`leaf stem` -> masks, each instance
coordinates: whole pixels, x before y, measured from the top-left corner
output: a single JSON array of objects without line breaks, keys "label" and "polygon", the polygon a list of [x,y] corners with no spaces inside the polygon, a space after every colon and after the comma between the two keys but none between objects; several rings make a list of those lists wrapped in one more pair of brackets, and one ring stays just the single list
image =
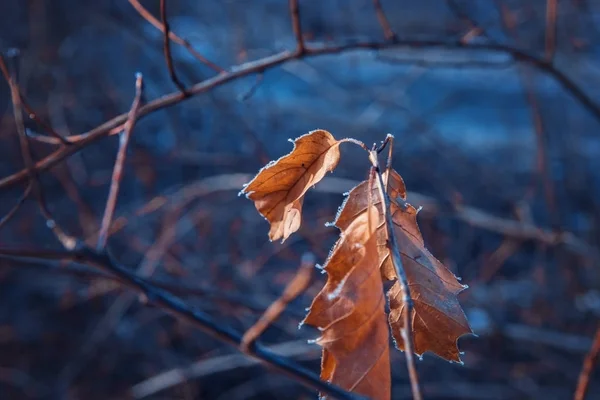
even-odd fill
[{"label": "leaf stem", "polygon": [[[369,159],[376,173],[378,189],[384,205],[383,210],[388,240],[387,243],[401,288],[403,299],[406,309],[403,315],[403,327],[400,332],[403,338],[407,364],[413,397],[414,400],[422,400],[422,396],[415,364],[413,336],[412,335],[412,316],[414,307],[408,284],[408,280],[404,269],[398,245],[393,230],[392,219],[390,209],[390,199],[384,184],[377,156],[377,150],[372,150],[369,154]],[[391,134],[386,139],[385,144],[391,140]]]},{"label": "leaf stem", "polygon": [[362,141],[352,138],[344,138],[339,140],[339,143],[342,143],[347,142],[352,143],[360,147],[364,150],[368,152],[370,152],[370,150]]}]

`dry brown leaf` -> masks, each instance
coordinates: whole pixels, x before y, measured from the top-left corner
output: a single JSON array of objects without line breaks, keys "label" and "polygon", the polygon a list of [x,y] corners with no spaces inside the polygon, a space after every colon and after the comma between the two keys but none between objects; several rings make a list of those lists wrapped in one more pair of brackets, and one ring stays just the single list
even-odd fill
[{"label": "dry brown leaf", "polygon": [[253,200],[259,213],[265,217],[271,225],[269,233],[270,240],[285,239],[300,228],[303,197],[307,190],[321,180],[325,175],[336,167],[340,159],[339,142],[330,133],[324,130],[315,130],[296,139],[292,152],[269,164],[262,169],[253,180],[244,187],[241,193],[246,194],[249,199]]},{"label": "dry brown leaf", "polygon": [[381,278],[378,269],[378,260],[376,236],[377,212],[374,207],[370,207],[370,214],[364,212],[352,221],[343,231],[324,267],[328,275],[328,279],[324,287],[314,300],[307,316],[305,322],[322,330],[322,335],[317,341],[323,348],[321,378],[338,385],[344,389],[364,395],[374,399],[390,399],[391,384],[389,354],[389,335],[385,312],[385,300]]},{"label": "dry brown leaf", "polygon": [[[458,338],[472,331],[456,296],[467,287],[460,284],[454,275],[426,249],[416,220],[417,210],[406,202],[406,190],[403,180],[396,171],[391,170],[389,182],[385,173],[384,178],[391,201],[391,211],[394,231],[407,277],[414,305],[412,324],[415,351],[418,356],[429,350],[445,359],[460,363],[460,355],[457,345]],[[405,310],[399,283],[386,241],[387,237],[381,201],[377,187],[374,187],[371,196],[380,214],[377,236],[380,269],[383,279],[397,280],[388,292],[390,307],[389,320],[396,346],[401,350],[405,350],[401,333],[403,322],[402,314]],[[335,225],[343,231],[366,211],[369,199],[368,192],[368,182],[364,181],[350,191],[335,220]]]}]

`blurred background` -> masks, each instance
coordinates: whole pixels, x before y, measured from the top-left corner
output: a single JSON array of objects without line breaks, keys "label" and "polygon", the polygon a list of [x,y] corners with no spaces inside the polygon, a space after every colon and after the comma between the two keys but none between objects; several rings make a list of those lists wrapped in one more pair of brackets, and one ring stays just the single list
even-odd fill
[{"label": "blurred background", "polygon": [[[339,137],[355,137],[370,145],[394,133],[394,166],[407,182],[410,203],[423,207],[418,220],[428,248],[471,288],[458,296],[476,334],[459,340],[464,365],[450,364],[427,353],[417,365],[425,399],[572,399],[586,353],[590,350],[600,314],[600,15],[600,2],[593,0],[381,1],[388,22],[404,45],[308,57],[237,79],[142,118],[133,130],[109,248],[119,261],[156,281],[240,332],[251,326],[297,272],[302,256],[310,253],[323,263],[338,232],[324,223],[332,220],[346,190],[367,176],[368,162],[359,149],[344,145],[339,168],[305,197],[302,229],[283,244],[268,242],[268,225],[238,190],[267,162],[291,151],[288,140],[320,127]],[[187,324],[147,305],[85,266],[1,260],[0,265],[0,399],[313,399],[317,395],[286,377],[269,370]],[[65,136],[84,133],[129,109],[134,95],[135,72],[143,72],[147,101],[178,90],[170,80],[163,54],[162,33],[139,14],[134,1],[5,0],[0,3],[0,51],[18,48],[19,85],[27,101],[54,130]],[[170,28],[214,64],[226,69],[296,47],[286,0],[187,1],[168,1]],[[119,139],[111,135],[95,141],[39,176],[49,208],[62,228],[94,245],[107,196]],[[301,24],[309,46],[387,41],[372,0],[300,1]],[[306,341],[319,335],[311,326],[297,327],[326,278],[315,270],[313,283],[264,334],[261,341],[317,373],[321,348]],[[61,249],[31,198],[0,229],[1,247]],[[8,84],[0,82],[0,180],[23,169]],[[187,86],[218,74],[177,43],[170,44],[177,77]],[[412,398],[403,353],[392,351],[393,399]],[[0,219],[20,200],[26,181],[0,187]],[[57,144],[30,141],[36,161],[59,149]],[[591,373],[588,399],[600,398],[600,372]],[[139,0],[147,12],[160,20],[158,0]],[[36,122],[25,120],[31,136],[48,134]]]}]

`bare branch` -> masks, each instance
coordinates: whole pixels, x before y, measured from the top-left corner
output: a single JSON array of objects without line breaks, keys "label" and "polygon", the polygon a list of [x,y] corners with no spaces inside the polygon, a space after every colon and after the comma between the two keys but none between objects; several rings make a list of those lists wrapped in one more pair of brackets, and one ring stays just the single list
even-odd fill
[{"label": "bare branch", "polygon": [[247,330],[243,336],[241,344],[242,348],[246,350],[253,345],[259,337],[283,312],[289,303],[299,296],[307,288],[310,283],[314,264],[314,256],[310,253],[304,255],[298,272],[286,287],[282,295],[277,300],[272,303],[256,323]]},{"label": "bare branch", "polygon": [[[28,137],[26,133],[23,119],[21,97],[16,78],[16,72],[14,75],[10,74],[2,56],[0,54],[0,68],[2,72],[7,78],[7,82],[10,88],[14,118],[17,130],[22,157],[25,165],[25,169],[31,190],[36,198],[42,215],[46,220],[46,225],[51,230],[62,245],[67,249],[72,249],[76,241],[64,232],[57,224],[53,218],[47,207],[41,185],[38,179],[38,173],[32,156]],[[13,58],[17,56],[16,49],[13,54]]]},{"label": "bare branch", "polygon": [[402,261],[397,241],[394,233],[390,207],[390,199],[383,180],[377,156],[377,150],[370,151],[369,159],[376,175],[379,194],[383,202],[383,210],[385,221],[387,237],[387,243],[396,272],[396,275],[401,287],[403,303],[406,309],[403,313],[403,325],[401,332],[404,343],[406,362],[409,373],[411,388],[414,400],[422,400],[422,396],[415,364],[414,347],[412,328],[412,321],[414,306],[410,291],[406,274]]},{"label": "bare branch", "polygon": [[553,61],[556,48],[557,20],[557,0],[546,0],[546,21],[545,44],[545,57],[546,61],[551,62]]},{"label": "bare branch", "polygon": [[[225,70],[196,51],[187,40],[183,39],[170,30],[168,34],[169,39],[187,49],[193,57],[194,57],[199,61],[219,73],[224,72]],[[154,17],[138,0],[129,0],[130,3],[143,18],[164,34],[165,32],[164,27],[159,20]]]},{"label": "bare branch", "polygon": [[111,180],[111,184],[98,239],[97,249],[101,250],[105,248],[110,227],[116,206],[124,164],[126,157],[126,153],[131,134],[135,126],[139,109],[140,109],[143,92],[143,79],[142,74],[138,73],[136,79],[135,88],[136,86],[136,94],[130,110],[124,131],[120,137],[120,142]]},{"label": "bare branch", "polygon": [[596,332],[593,343],[590,349],[585,358],[582,370],[579,377],[577,387],[574,396],[574,400],[583,400],[585,399],[589,384],[591,374],[600,354],[600,325]]},{"label": "bare branch", "polygon": [[23,204],[31,192],[31,187],[32,189],[31,183],[29,183],[26,188],[25,190],[13,207],[1,218],[0,219],[0,229],[12,218]]},{"label": "bare branch", "polygon": [[[17,84],[17,89],[20,102],[22,106],[28,114],[29,117],[33,120],[53,137],[61,144],[66,145],[70,144],[68,140],[58,133],[49,125],[39,118],[37,114],[27,102],[26,102],[24,97]],[[0,71],[9,85],[10,87],[11,76],[5,63],[2,57],[0,55]]]},{"label": "bare branch", "polygon": [[[186,367],[168,370],[160,373],[137,384],[131,388],[131,392],[134,398],[138,399],[145,398],[191,379],[198,378],[213,373],[227,371],[246,366],[251,366],[257,364],[257,360],[251,359],[239,354],[232,354],[200,360]],[[285,342],[268,348],[281,356],[294,357],[298,357],[312,359],[320,354],[315,346],[308,345],[305,340],[290,342]]]},{"label": "bare branch", "polygon": [[373,4],[376,12],[377,17],[384,33],[385,39],[391,41],[397,41],[398,37],[392,29],[387,18],[380,2],[380,0],[373,0]]},{"label": "bare branch", "polygon": [[160,8],[161,18],[163,30],[163,47],[164,55],[166,62],[169,74],[172,81],[179,89],[182,94],[186,97],[188,96],[186,89],[182,82],[181,82],[177,76],[174,68],[173,63],[170,46],[170,42],[169,35],[170,30],[167,19],[167,15],[166,4],[167,0],[160,0]]},{"label": "bare branch", "polygon": [[290,15],[291,17],[293,30],[297,45],[295,53],[298,57],[305,53],[306,49],[302,31],[299,7],[298,0],[289,0]]},{"label": "bare branch", "polygon": [[[474,51],[494,51],[512,55],[517,61],[532,65],[553,78],[568,92],[577,99],[582,106],[600,122],[600,106],[573,81],[555,66],[535,56],[516,48],[501,44],[494,43],[474,44],[466,44],[459,41],[419,40],[400,40],[394,43],[388,42],[361,42],[335,46],[328,46],[308,48],[301,54],[286,51],[254,61],[237,66],[226,72],[205,80],[190,87],[187,92],[189,97],[181,96],[180,92],[168,94],[148,103],[140,108],[138,118],[141,118],[155,111],[169,107],[179,103],[190,97],[204,93],[214,88],[242,77],[261,72],[294,60],[361,50],[378,50],[390,48],[441,48],[458,49]],[[92,143],[110,134],[127,120],[127,114],[122,114],[81,135],[78,142],[57,150],[38,162],[35,167],[38,172],[48,169]],[[27,179],[27,170],[22,170],[0,180],[0,189],[12,186]]]},{"label": "bare branch", "polygon": [[[189,306],[179,298],[164,290],[156,287],[143,278],[133,273],[127,268],[119,264],[106,253],[92,249],[79,242],[72,251],[61,251],[0,249],[0,258],[38,259],[67,261],[86,264],[113,275],[126,287],[144,296],[151,304],[173,315],[194,325],[215,339],[222,341],[243,351],[241,347],[242,335],[238,332],[227,326],[220,324],[209,315],[204,312]],[[282,357],[256,342],[245,354],[261,361],[271,367],[310,388],[314,389],[338,399],[347,399],[351,400],[364,399],[364,397],[348,392],[336,386],[323,381],[319,377],[303,367],[288,359]]]}]

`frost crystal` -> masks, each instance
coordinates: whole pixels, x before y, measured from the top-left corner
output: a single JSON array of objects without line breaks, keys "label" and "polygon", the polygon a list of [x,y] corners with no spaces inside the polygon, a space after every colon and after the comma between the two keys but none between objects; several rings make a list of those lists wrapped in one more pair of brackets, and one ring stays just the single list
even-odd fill
[{"label": "frost crystal", "polygon": [[328,294],[327,297],[328,300],[331,301],[338,297],[340,294],[346,281],[347,277],[346,275],[341,281],[334,291]]}]

